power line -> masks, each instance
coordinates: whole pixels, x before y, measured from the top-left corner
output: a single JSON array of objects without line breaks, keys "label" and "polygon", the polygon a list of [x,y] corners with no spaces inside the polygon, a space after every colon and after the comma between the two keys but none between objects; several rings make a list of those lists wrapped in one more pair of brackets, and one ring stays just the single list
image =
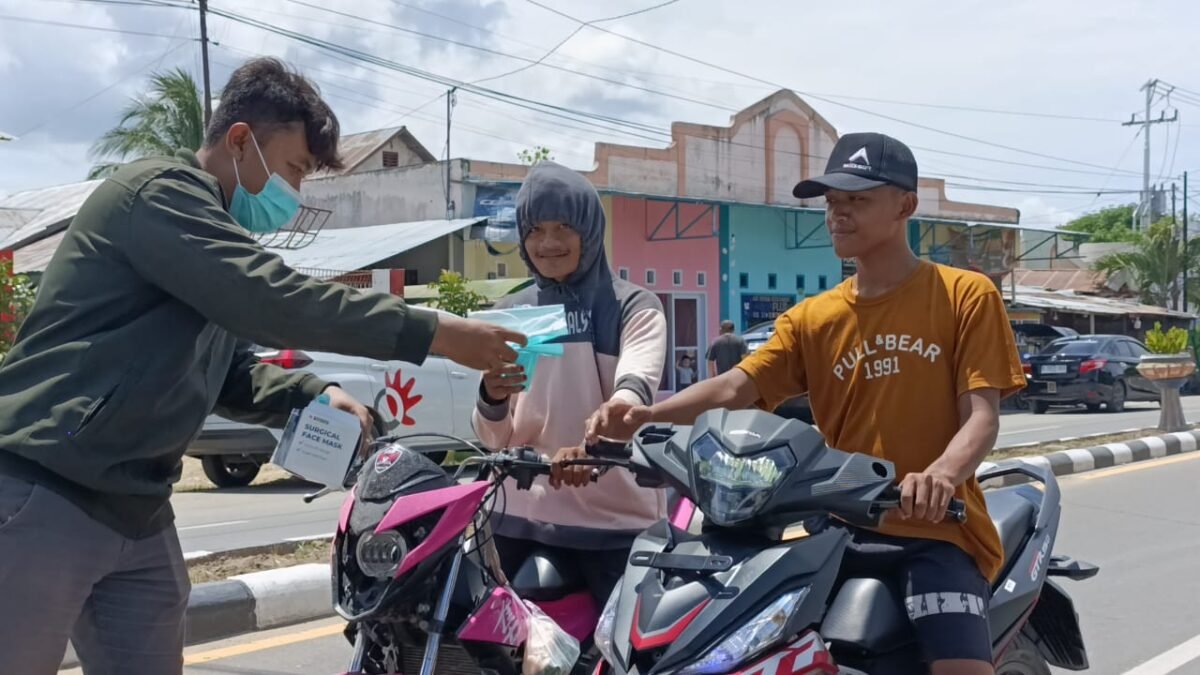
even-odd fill
[{"label": "power line", "polygon": [[488,81],[492,81],[522,72],[541,64],[586,27],[597,23],[615,21],[641,14],[674,4],[680,0],[667,0],[653,6],[607,18],[596,19],[580,25],[535,61],[519,68],[507,72],[473,81],[476,84]]},{"label": "power line", "polygon": [[[343,55],[356,60],[395,70],[447,86],[456,86],[485,97],[553,117],[558,117],[628,136],[659,142],[660,138],[648,137],[644,133],[653,133],[670,140],[671,133],[660,128],[607,116],[588,113],[528,99],[476,86],[400,64],[356,50],[331,44],[325,41],[274,25],[214,8],[213,12],[223,17],[291,38],[313,47]],[[1082,173],[1095,173],[1057,167],[1002,160],[933,149],[919,148],[927,151],[965,157],[978,161],[987,161],[1059,171],[1066,171]],[[790,154],[818,159],[828,159],[826,157],[802,153],[788,152]],[[734,145],[745,145],[757,150],[762,148],[730,141]],[[1094,194],[1095,190],[1087,189],[1083,194]]]},{"label": "power line", "polygon": [[[795,91],[799,94],[858,112],[932,132],[1009,151],[1086,167],[1106,169],[1107,167],[992,142],[914,122],[840,102],[809,92],[805,92],[709,62],[605,28],[597,26],[589,26],[594,29],[658,51],[702,65],[777,88]],[[585,23],[579,19],[535,0],[525,1],[577,23]]]},{"label": "power line", "polygon": [[[163,34],[86,25],[25,17],[6,15],[0,15],[0,20],[7,20],[26,23],[104,32],[139,36],[170,39],[177,39],[176,36]],[[187,38],[193,41],[198,41],[198,38]],[[162,5],[166,7],[175,5]]]},{"label": "power line", "polygon": [[125,76],[110,84],[72,105],[48,116],[44,116],[37,124],[18,135],[25,136],[44,127],[49,123],[91,101],[127,81],[133,77],[140,74],[156,63],[160,62],[167,56],[187,44],[181,41],[167,49],[164,53],[146,62],[143,66],[132,71]]}]

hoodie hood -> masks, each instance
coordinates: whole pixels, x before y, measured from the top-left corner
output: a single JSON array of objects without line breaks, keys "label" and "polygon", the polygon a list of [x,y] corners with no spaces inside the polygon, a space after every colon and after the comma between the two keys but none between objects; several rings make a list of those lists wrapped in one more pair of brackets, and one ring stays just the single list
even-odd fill
[{"label": "hoodie hood", "polygon": [[[593,286],[610,276],[604,248],[606,219],[598,193],[588,180],[575,171],[551,161],[543,161],[531,168],[516,197],[516,211],[520,241],[520,254],[541,289],[564,285],[573,288]],[[581,253],[579,267],[563,284],[542,276],[532,262],[525,247],[525,243],[534,225],[546,221],[563,222],[581,236]]]}]

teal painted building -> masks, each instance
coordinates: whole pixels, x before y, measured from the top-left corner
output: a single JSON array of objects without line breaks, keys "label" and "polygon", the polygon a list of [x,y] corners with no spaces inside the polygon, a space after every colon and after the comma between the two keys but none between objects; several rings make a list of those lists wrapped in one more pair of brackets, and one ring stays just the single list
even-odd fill
[{"label": "teal painted building", "polygon": [[732,204],[722,206],[720,223],[721,269],[721,317],[731,319],[740,331],[774,318],[803,298],[813,296],[837,285],[843,278],[843,263],[835,254],[825,224],[823,210],[782,208],[778,207]]}]

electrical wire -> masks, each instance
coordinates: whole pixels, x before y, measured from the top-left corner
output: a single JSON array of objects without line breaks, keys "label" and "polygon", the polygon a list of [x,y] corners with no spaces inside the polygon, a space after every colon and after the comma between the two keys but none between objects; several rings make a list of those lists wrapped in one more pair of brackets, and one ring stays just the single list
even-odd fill
[{"label": "electrical wire", "polygon": [[[87,25],[26,17],[6,15],[0,15],[0,20],[6,20],[26,23],[104,32],[156,38],[176,39],[176,36],[163,34]],[[199,38],[189,38],[189,40],[198,42]]]},{"label": "electrical wire", "polygon": [[[903,119],[844,103],[810,92],[806,92],[700,59],[614,31],[597,26],[588,27],[652,49],[701,65],[780,89],[791,90],[803,96],[816,99],[854,111],[939,134],[1009,151],[1080,166],[1105,169],[1103,166],[993,142]],[[525,0],[529,3],[562,17],[578,23],[584,23],[582,20],[535,0]]]},{"label": "electrical wire", "polygon": [[473,84],[489,81],[493,81],[519,73],[544,63],[546,59],[555,53],[576,35],[589,25],[614,21],[645,13],[674,4],[681,0],[667,0],[653,6],[611,17],[596,19],[580,25],[535,61],[519,68],[507,72],[473,81]]}]

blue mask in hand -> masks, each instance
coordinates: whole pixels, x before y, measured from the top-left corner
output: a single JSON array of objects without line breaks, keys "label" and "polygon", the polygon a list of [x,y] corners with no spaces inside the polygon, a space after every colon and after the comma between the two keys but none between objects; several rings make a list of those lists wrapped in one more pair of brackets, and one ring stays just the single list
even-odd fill
[{"label": "blue mask in hand", "polygon": [[270,174],[262,190],[257,194],[251,194],[243,187],[235,159],[234,168],[238,183],[231,201],[229,211],[232,217],[247,230],[254,233],[269,233],[277,231],[293,219],[301,206],[300,194],[278,174],[270,171],[252,132],[252,141],[266,172]]}]

